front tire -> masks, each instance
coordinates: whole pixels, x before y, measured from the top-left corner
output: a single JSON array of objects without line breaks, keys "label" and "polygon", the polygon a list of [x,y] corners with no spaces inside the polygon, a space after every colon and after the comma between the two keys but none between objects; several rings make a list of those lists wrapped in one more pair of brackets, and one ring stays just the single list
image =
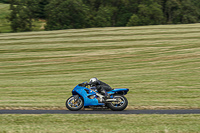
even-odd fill
[{"label": "front tire", "polygon": [[115,96],[113,97],[119,101],[116,102],[112,102],[107,104],[107,105],[111,110],[116,111],[120,111],[124,110],[127,106],[128,105],[128,101],[126,97],[122,96],[121,96],[117,95],[119,96]]},{"label": "front tire", "polygon": [[74,96],[72,96],[66,100],[66,106],[69,110],[73,111],[77,111],[81,109],[83,107],[84,103],[83,99],[81,98],[79,98],[75,103],[74,99],[75,100]]}]

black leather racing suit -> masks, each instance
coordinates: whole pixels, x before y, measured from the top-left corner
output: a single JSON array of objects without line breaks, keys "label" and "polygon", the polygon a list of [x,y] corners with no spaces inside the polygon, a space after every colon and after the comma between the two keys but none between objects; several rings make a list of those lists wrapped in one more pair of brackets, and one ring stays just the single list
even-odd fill
[{"label": "black leather racing suit", "polygon": [[98,92],[106,96],[107,96],[107,93],[105,93],[112,90],[112,89],[109,85],[99,80],[98,81],[95,85]]}]

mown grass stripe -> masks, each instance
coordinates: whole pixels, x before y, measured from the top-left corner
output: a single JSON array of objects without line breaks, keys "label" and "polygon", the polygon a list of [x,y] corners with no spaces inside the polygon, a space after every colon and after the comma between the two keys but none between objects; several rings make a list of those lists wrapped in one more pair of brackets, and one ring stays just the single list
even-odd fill
[{"label": "mown grass stripe", "polygon": [[60,51],[84,51],[91,50],[89,51],[94,50],[103,50],[118,49],[131,48],[135,48],[150,47],[163,47],[163,45],[144,45],[146,46],[140,45],[123,45],[119,46],[99,46],[83,47],[68,47],[52,48],[43,48],[39,49],[35,48],[27,49],[16,49],[0,50],[0,53],[14,53],[29,52],[45,52]]},{"label": "mown grass stripe", "polygon": [[[138,41],[156,41],[161,40],[159,41],[170,40],[176,40],[191,39],[200,39],[200,36],[197,36],[193,37],[170,37],[154,38],[149,38],[133,39],[122,39],[106,40],[107,39],[103,40],[82,40],[66,41],[67,40],[61,41],[49,41],[48,44],[61,43],[72,44],[83,43],[81,44],[88,43],[101,43],[116,42],[129,42],[133,41],[131,42]],[[10,42],[6,43],[1,43],[0,46],[11,45],[25,45],[29,44],[30,45],[32,44],[36,44],[35,42],[18,42],[16,43]],[[0,53],[5,51],[6,53],[6,50],[0,50]],[[44,42],[37,42],[37,45],[39,43],[43,44],[42,43]]]},{"label": "mown grass stripe", "polygon": [[[30,52],[44,52],[61,51],[79,51],[96,50],[109,50],[113,49],[114,50],[118,49],[135,48],[140,48],[147,47],[145,48],[152,47],[162,47],[166,46],[164,44],[156,45],[151,45],[145,44],[147,45],[129,45],[113,46],[99,46],[83,47],[67,47],[51,48],[43,48],[37,49],[39,48],[23,49],[16,49],[0,50],[0,53],[13,53]],[[170,48],[171,50],[184,49],[185,47],[190,48],[197,48],[200,46],[197,44],[190,44],[189,46],[187,45],[182,45],[180,49],[180,46],[175,46],[177,47]]]},{"label": "mown grass stripe", "polygon": [[28,61],[32,60],[36,60],[47,59],[60,59],[74,57],[72,56],[65,56],[59,57],[61,56],[55,57],[52,56],[48,57],[30,57],[16,58],[0,58],[0,60],[1,62],[6,61],[23,61],[30,60]]},{"label": "mown grass stripe", "polygon": [[49,35],[69,33],[69,34],[78,33],[87,33],[100,32],[104,33],[106,31],[122,31],[122,32],[135,30],[136,31],[145,30],[145,32],[149,30],[182,30],[189,29],[187,30],[195,29],[199,29],[200,27],[198,24],[186,24],[181,25],[169,25],[147,26],[129,27],[115,27],[97,28],[79,29],[60,30],[54,31],[43,31],[20,33],[2,33],[1,32],[0,37],[11,35],[9,36],[27,36],[44,35]]},{"label": "mown grass stripe", "polygon": [[[59,65],[65,65],[67,66],[80,64],[84,63],[84,65],[89,64],[90,64],[90,62],[96,63],[101,62],[110,62],[114,65],[120,66],[124,66],[125,65],[130,67],[133,64],[121,61],[121,59],[122,55],[120,58],[116,55],[108,58],[108,56],[98,57],[100,56],[94,56],[97,58],[93,58],[85,57],[84,61],[82,60],[78,60],[78,58],[72,58],[68,60],[64,58],[61,58],[62,60],[58,62],[50,63],[46,63],[46,61],[42,61],[45,63],[23,65],[18,65],[14,64],[11,66],[2,66],[0,67],[2,70],[6,70],[10,69],[12,70],[20,68],[21,69],[37,67],[55,67]],[[133,63],[134,61],[134,66],[137,66],[139,62],[140,63],[144,63],[151,62],[155,64],[157,66],[159,66],[159,62],[162,61],[161,66],[165,62],[182,60],[182,59],[186,60],[187,58],[187,62],[182,62],[185,63],[190,62],[194,63],[199,61],[198,60],[194,61],[191,59],[195,59],[199,57],[200,55],[193,53],[194,54],[180,55],[173,56],[175,55],[167,56],[156,57],[146,58],[141,58],[141,60],[138,54],[138,56],[132,55],[127,55],[123,56],[123,59],[132,61]],[[73,68],[66,67],[70,70]],[[117,62],[121,62],[123,64],[121,64]],[[199,60],[200,62],[200,59]],[[30,63],[30,60],[29,61]],[[39,60],[38,61],[39,63]],[[191,61],[188,61],[189,60]],[[66,62],[63,62],[64,61]]]},{"label": "mown grass stripe", "polygon": [[34,32],[18,33],[4,33],[0,34],[0,36],[7,36],[7,34],[11,35],[12,36],[16,36],[23,35],[21,36],[38,35],[48,35],[55,34],[72,33],[82,33],[97,32],[114,31],[121,31],[140,30],[145,30],[145,31],[158,29],[161,30],[177,30],[186,29],[190,30],[192,29],[196,29],[200,28],[200,26],[197,24],[186,25],[182,24],[184,25],[173,25],[151,26],[146,26],[130,27],[112,27],[100,28],[96,28],[80,29],[73,29],[65,30],[49,31]]},{"label": "mown grass stripe", "polygon": [[[127,65],[127,63],[125,68],[123,65],[112,67],[114,66],[95,67],[81,68],[67,69],[49,70],[41,70],[43,71],[32,70],[16,72],[8,73],[0,73],[0,76],[10,76],[14,74],[14,75],[19,76],[28,76],[45,75],[52,75],[69,74],[84,73],[88,72],[89,73],[95,71],[105,71],[103,72],[111,71],[115,71],[132,70],[149,68],[149,65],[144,65],[145,64],[144,62],[143,66],[142,68],[140,63],[140,65]],[[178,67],[179,71],[184,71],[183,74],[185,74],[187,69],[185,69],[185,65],[191,65],[195,62],[189,63],[182,63],[182,65],[179,61],[178,65],[176,65],[173,63],[171,64],[165,64],[161,65],[161,63],[159,66],[155,65],[151,65],[151,69],[155,69],[165,67],[163,68],[167,71],[168,70],[177,69]],[[168,65],[171,67],[166,67],[166,65]],[[171,66],[172,64],[174,65],[172,66]],[[195,70],[198,71],[198,70],[199,69]],[[190,71],[189,73],[191,73]],[[181,68],[182,67],[184,68]]]},{"label": "mown grass stripe", "polygon": [[0,40],[4,41],[7,40],[21,40],[36,39],[45,39],[52,38],[50,39],[57,38],[75,38],[79,37],[83,38],[84,37],[105,37],[120,36],[118,37],[123,36],[134,36],[143,35],[141,36],[150,35],[164,35],[173,34],[177,35],[178,34],[183,34],[181,35],[185,34],[196,33],[200,33],[200,31],[183,31],[181,32],[158,32],[142,33],[130,33],[118,34],[112,33],[114,34],[100,34],[96,33],[98,34],[84,35],[71,35],[69,34],[68,36],[68,34],[60,36],[49,36],[45,37],[47,36],[44,37],[44,35],[42,36],[36,36],[34,37],[30,36],[25,38],[26,37],[19,38],[18,36],[16,37],[4,38],[0,38]]}]

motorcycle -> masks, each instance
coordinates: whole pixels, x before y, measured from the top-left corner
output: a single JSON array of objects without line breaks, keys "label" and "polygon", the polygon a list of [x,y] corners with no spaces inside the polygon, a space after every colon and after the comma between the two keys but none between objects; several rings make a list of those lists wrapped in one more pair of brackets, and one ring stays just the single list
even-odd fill
[{"label": "motorcycle", "polygon": [[84,105],[84,108],[98,108],[105,109],[109,108],[114,111],[120,111],[124,110],[127,106],[128,105],[128,101],[126,97],[123,95],[126,95],[129,90],[130,89],[124,88],[116,88],[112,90],[107,92],[107,95],[110,97],[105,99],[105,96],[99,93],[98,92],[96,88],[97,87],[93,87],[86,82],[84,82],[82,83],[77,85],[72,91],[72,96],[66,100],[66,106],[69,110],[73,111],[77,111],[81,109]]}]

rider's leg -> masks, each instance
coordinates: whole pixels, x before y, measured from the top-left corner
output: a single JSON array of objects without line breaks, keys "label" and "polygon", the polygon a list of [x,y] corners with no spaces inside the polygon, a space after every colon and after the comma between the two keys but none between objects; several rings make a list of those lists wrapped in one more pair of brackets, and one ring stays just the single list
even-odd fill
[{"label": "rider's leg", "polygon": [[105,89],[101,89],[101,94],[105,96],[105,99],[108,99],[109,97],[109,96],[106,90]]}]

